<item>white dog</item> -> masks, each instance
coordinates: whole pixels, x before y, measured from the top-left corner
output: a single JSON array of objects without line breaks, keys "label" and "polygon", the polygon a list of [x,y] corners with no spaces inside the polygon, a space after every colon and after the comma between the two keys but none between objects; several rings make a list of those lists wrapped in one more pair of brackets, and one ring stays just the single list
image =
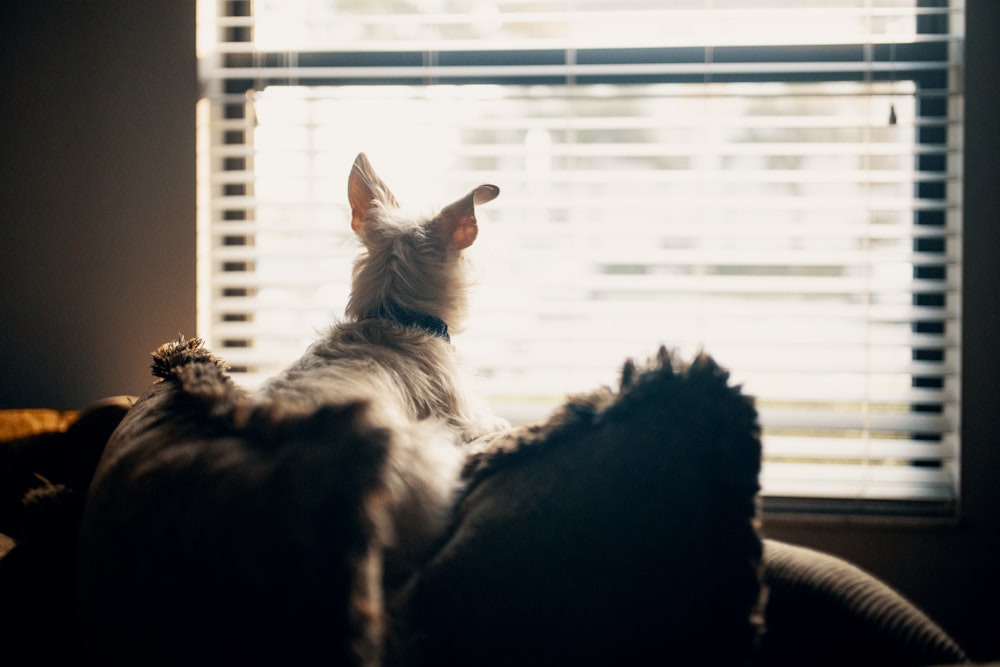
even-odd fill
[{"label": "white dog", "polygon": [[495,199],[500,190],[494,185],[481,185],[430,217],[413,217],[402,212],[394,196],[363,153],[357,156],[348,180],[348,197],[352,213],[352,228],[365,247],[354,266],[352,290],[346,310],[347,320],[337,323],[294,364],[262,387],[255,400],[264,402],[276,399],[317,406],[366,400],[373,422],[393,432],[393,443],[388,456],[386,481],[394,520],[394,539],[386,553],[386,575],[390,578],[407,573],[440,534],[454,502],[463,455],[459,445],[507,425],[504,421],[487,415],[465,389],[456,353],[450,342],[449,330],[458,331],[465,313],[468,282],[463,252],[479,235],[475,207]]}]

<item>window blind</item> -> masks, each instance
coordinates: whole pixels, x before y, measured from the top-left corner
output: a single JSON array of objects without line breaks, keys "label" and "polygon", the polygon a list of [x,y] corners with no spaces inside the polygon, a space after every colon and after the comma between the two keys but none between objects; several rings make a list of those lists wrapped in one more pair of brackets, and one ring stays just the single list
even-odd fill
[{"label": "window blind", "polygon": [[482,181],[499,185],[503,194],[482,211],[482,232],[471,255],[479,274],[467,330],[454,341],[495,410],[517,422],[541,418],[567,394],[612,382],[624,358],[650,356],[661,343],[687,354],[710,352],[757,401],[765,434],[764,505],[774,510],[953,513],[958,499],[960,132],[961,4],[939,0],[694,1],[686,3],[587,1],[489,4],[445,12],[443,2],[202,1],[199,6],[199,59],[205,94],[200,106],[199,331],[249,386],[278,371],[344,310],[355,243],[343,192],[353,154],[364,149],[403,203],[445,203]]}]

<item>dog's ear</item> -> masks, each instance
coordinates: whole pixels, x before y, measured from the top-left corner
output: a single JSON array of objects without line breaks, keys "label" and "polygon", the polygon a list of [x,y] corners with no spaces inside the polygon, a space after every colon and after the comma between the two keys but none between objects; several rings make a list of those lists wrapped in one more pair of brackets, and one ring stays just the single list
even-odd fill
[{"label": "dog's ear", "polygon": [[352,229],[359,234],[363,232],[363,222],[375,200],[388,207],[398,208],[399,204],[389,188],[376,173],[365,153],[359,153],[354,162],[348,180],[348,198],[352,213]]},{"label": "dog's ear", "polygon": [[485,184],[477,187],[464,197],[445,207],[438,216],[438,222],[437,231],[442,245],[458,250],[462,250],[472,245],[478,234],[478,227],[475,215],[475,206],[489,202],[496,198],[499,193],[499,188],[494,185]]}]

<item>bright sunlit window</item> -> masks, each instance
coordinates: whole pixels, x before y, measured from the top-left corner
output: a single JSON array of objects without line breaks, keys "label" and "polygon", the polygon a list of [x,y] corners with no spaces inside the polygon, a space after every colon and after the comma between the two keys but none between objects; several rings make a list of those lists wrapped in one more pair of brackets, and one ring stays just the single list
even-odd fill
[{"label": "bright sunlit window", "polygon": [[694,0],[666,3],[650,0],[434,1],[200,0],[199,58],[205,95],[200,105],[199,332],[247,386],[278,372],[344,311],[357,244],[350,229],[345,180],[355,154],[364,150],[403,204],[445,204],[480,183],[496,183],[502,195],[481,210],[479,239],[470,252],[478,274],[468,326],[453,342],[494,410],[517,422],[539,420],[568,394],[614,382],[625,357],[649,357],[661,343],[689,357],[701,349],[715,357],[757,400],[765,435],[764,505],[776,511],[948,514],[955,510],[958,489],[959,191],[961,100],[958,90],[962,21],[961,0]]}]

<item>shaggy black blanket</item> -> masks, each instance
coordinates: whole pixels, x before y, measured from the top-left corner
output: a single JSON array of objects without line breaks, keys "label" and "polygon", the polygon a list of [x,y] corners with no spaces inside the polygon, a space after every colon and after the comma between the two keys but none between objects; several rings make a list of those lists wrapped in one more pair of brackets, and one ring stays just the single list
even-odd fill
[{"label": "shaggy black blanket", "polygon": [[761,544],[755,525],[761,450],[756,412],[751,401],[728,383],[728,374],[708,356],[700,356],[687,366],[663,350],[646,365],[624,364],[618,389],[603,388],[571,398],[544,423],[515,429],[475,448],[465,469],[469,487],[457,508],[455,530],[396,605],[394,619],[397,647],[411,662],[425,665],[744,664],[750,658],[759,629]]}]

